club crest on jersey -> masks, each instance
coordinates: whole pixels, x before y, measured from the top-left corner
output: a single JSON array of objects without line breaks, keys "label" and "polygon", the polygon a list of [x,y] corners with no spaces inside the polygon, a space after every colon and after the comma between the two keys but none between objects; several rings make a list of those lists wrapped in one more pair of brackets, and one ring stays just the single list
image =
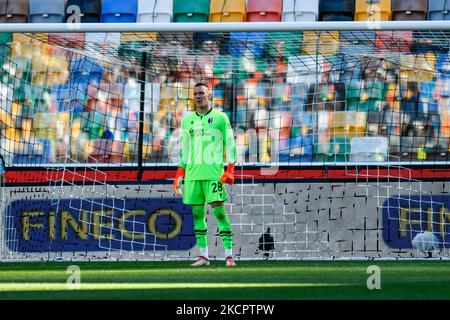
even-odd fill
[{"label": "club crest on jersey", "polygon": [[212,124],[214,120],[215,119],[211,117],[208,119],[208,123],[211,124]]}]

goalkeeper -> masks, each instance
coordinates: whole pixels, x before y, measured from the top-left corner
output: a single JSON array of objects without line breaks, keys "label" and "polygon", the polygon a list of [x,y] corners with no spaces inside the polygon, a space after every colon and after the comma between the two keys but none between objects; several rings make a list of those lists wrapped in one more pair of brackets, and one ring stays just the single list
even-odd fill
[{"label": "goalkeeper", "polygon": [[[210,107],[211,93],[209,87],[203,83],[198,83],[194,88],[194,99],[196,111],[183,117],[181,126],[182,130],[180,161],[173,186],[176,195],[181,196],[181,179],[184,179],[183,203],[192,206],[194,222],[194,230],[200,253],[199,257],[191,266],[198,266],[209,265],[207,238],[207,227],[205,209],[205,204],[210,204],[213,212],[218,222],[220,236],[224,247],[226,266],[231,267],[236,265],[232,256],[232,232],[230,222],[223,203],[227,200],[227,192],[224,184],[234,184],[234,164],[236,160],[236,147],[232,128],[226,114]],[[225,156],[228,163],[224,173],[224,164]]]}]

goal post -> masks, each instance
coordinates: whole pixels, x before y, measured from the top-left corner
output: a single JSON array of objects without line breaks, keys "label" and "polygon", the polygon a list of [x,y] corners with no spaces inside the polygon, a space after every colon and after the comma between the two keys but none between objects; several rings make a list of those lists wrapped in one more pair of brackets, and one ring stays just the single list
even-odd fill
[{"label": "goal post", "polygon": [[[1,260],[108,259],[188,259],[197,255],[191,208],[172,192],[172,183],[179,159],[181,118],[194,110],[193,89],[197,82],[207,83],[212,92],[212,106],[226,114],[233,126],[238,154],[235,186],[227,186],[229,198],[225,205],[233,228],[234,250],[238,259],[422,258],[430,253],[413,249],[413,241],[418,234],[429,232],[436,238],[431,254],[442,259],[448,256],[449,190],[450,90],[450,23],[443,21],[402,21],[371,24],[363,22],[266,23],[11,24],[0,24],[0,153],[5,162],[0,230]],[[215,219],[208,218],[210,256],[220,258],[223,254]]]}]

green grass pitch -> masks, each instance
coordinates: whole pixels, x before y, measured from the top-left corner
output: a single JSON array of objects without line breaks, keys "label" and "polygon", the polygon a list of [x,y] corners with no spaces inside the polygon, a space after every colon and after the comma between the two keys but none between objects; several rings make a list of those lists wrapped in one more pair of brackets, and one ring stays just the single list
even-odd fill
[{"label": "green grass pitch", "polygon": [[[231,299],[235,300],[270,299],[280,300],[303,299],[450,299],[450,261],[434,261],[251,261],[239,262],[236,268],[226,268],[222,261],[213,261],[209,267],[195,268],[188,267],[189,262],[91,262],[75,263],[59,262],[37,263],[0,263],[0,299],[147,299],[190,300],[203,299],[224,300]],[[371,265],[378,265],[381,271],[381,290],[371,290],[367,289],[367,268]],[[68,289],[67,280],[70,275],[67,271],[69,265],[76,265],[80,268],[81,289]]]}]

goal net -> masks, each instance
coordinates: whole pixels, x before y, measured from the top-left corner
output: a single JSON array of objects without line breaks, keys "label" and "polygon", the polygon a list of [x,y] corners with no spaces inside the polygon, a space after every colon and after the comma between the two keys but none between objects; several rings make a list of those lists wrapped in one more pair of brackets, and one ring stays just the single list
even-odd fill
[{"label": "goal net", "polygon": [[[186,259],[197,255],[191,210],[171,189],[179,157],[182,116],[194,111],[193,88],[197,82],[206,82],[212,91],[212,106],[227,114],[234,129],[238,152],[238,167],[235,186],[227,186],[229,198],[225,205],[233,227],[234,252],[238,259],[394,258],[447,257],[449,211],[450,203],[447,165],[450,133],[450,63],[448,30],[438,30],[350,30],[338,25],[326,31],[299,23],[290,31],[238,31],[193,32],[187,25],[183,32],[169,27],[166,32],[98,32],[70,31],[55,33],[19,32],[0,32],[0,152],[6,164],[0,227],[2,259],[48,260],[57,259]],[[212,257],[222,258],[223,250],[214,216],[208,211],[209,248]],[[417,235],[432,235],[429,247],[414,245]]]}]

